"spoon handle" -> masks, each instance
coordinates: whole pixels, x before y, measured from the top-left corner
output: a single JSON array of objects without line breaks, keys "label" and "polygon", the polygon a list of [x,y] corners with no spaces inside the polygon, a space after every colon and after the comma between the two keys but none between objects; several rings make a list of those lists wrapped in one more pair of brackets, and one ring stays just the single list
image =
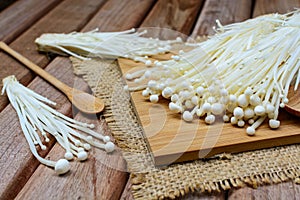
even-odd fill
[{"label": "spoon handle", "polygon": [[15,58],[26,66],[40,76],[46,80],[60,90],[65,93],[68,93],[70,89],[70,87],[65,84],[57,79],[53,76],[35,64],[17,52],[12,49],[5,43],[1,41],[0,42],[0,48]]}]

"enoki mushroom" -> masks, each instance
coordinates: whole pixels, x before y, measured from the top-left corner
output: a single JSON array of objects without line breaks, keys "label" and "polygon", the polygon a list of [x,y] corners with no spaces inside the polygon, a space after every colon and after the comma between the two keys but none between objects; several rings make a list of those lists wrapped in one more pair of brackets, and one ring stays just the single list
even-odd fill
[{"label": "enoki mushroom", "polygon": [[128,58],[145,63],[147,65],[151,65],[151,60],[147,58],[150,55],[154,55],[167,52],[171,50],[171,45],[175,43],[180,43],[183,41],[179,37],[175,40],[160,40],[152,38],[142,37],[147,31],[138,32],[134,29],[120,32],[99,32],[97,29],[92,31],[83,33],[77,32],[66,34],[44,34],[39,37],[35,41],[40,51],[59,53],[64,53],[68,55],[71,55],[80,59],[88,59],[92,57],[99,57],[107,59],[114,59],[119,57]]},{"label": "enoki mushroom", "polygon": [[[74,155],[80,161],[85,161],[88,157],[88,152],[92,146],[105,150],[106,152],[110,152],[114,151],[114,145],[111,141],[109,136],[106,136],[91,130],[95,125],[80,122],[70,118],[62,114],[45,104],[46,103],[50,105],[55,105],[55,103],[22,85],[16,80],[15,76],[9,76],[3,79],[3,84],[2,95],[5,91],[11,103],[11,104],[16,111],[23,131],[32,153],[42,164],[54,168],[57,174],[64,174],[70,170],[70,165],[68,160],[74,159]],[[50,133],[65,150],[64,158],[57,161],[48,160],[40,156],[36,148],[38,145],[42,150],[46,150],[46,145],[50,140],[46,133]],[[76,129],[82,132],[76,131]]]},{"label": "enoki mushroom", "polygon": [[[148,97],[150,101],[154,103],[158,102],[160,96],[170,100],[169,109],[175,112],[182,113],[182,119],[189,122],[202,116],[207,124],[211,124],[215,122],[216,117],[221,117],[224,121],[240,127],[249,126],[245,129],[248,135],[254,135],[257,128],[268,118],[270,128],[275,129],[281,125],[278,119],[279,108],[284,107],[288,100],[287,96],[290,85],[294,82],[296,90],[300,80],[300,12],[298,10],[283,15],[277,14],[265,15],[242,22],[223,26],[217,21],[218,26],[216,34],[205,41],[200,43],[198,47],[191,51],[174,56],[172,60],[156,62],[141,73],[127,74],[126,78],[140,84],[137,88],[144,88],[142,95]],[[142,85],[145,80],[147,84]]]}]

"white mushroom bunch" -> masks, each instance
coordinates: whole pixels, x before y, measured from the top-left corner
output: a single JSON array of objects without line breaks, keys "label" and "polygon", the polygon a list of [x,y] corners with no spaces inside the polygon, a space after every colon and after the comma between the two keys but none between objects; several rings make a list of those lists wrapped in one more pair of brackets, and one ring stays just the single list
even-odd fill
[{"label": "white mushroom bunch", "polygon": [[[181,113],[184,120],[189,122],[202,116],[207,124],[213,124],[218,116],[223,120],[239,127],[247,126],[246,131],[248,135],[254,135],[257,128],[268,118],[270,128],[277,128],[281,125],[278,119],[279,108],[284,107],[288,100],[287,96],[290,85],[294,83],[297,90],[300,78],[300,14],[298,10],[284,15],[276,14],[266,15],[238,23],[223,26],[217,21],[218,26],[216,34],[200,44],[196,49],[185,53],[182,51],[175,55],[168,61],[155,61],[151,67],[126,75],[126,78],[140,84],[138,88],[144,87],[142,95],[149,98],[151,102],[155,103],[159,101],[160,96],[170,100],[169,109],[175,112]],[[147,81],[146,86],[141,83]]]},{"label": "white mushroom bunch", "polygon": [[[92,146],[105,150],[106,152],[110,152],[114,151],[114,145],[111,141],[109,136],[105,136],[92,130],[91,130],[95,125],[80,122],[70,118],[62,114],[45,104],[55,105],[55,103],[27,88],[22,85],[16,80],[15,76],[9,76],[3,79],[3,84],[2,95],[5,91],[11,103],[17,113],[21,126],[23,132],[29,145],[32,154],[44,165],[54,168],[57,174],[64,174],[70,170],[69,160],[73,160],[75,156],[80,161],[85,161],[88,157],[88,152]],[[50,133],[65,150],[64,158],[57,161],[48,160],[40,156],[36,148],[39,146],[42,150],[46,150],[46,145],[50,140],[46,133]],[[77,131],[76,130],[82,131],[81,133]]]},{"label": "white mushroom bunch", "polygon": [[154,55],[167,52],[171,50],[171,45],[175,43],[180,43],[183,41],[179,37],[175,40],[159,40],[156,38],[141,37],[148,32],[146,30],[137,33],[135,29],[119,32],[100,32],[96,29],[89,32],[74,32],[67,34],[50,34],[52,33],[43,34],[38,38],[35,41],[40,51],[71,55],[80,59],[88,59],[92,57],[99,57],[107,59],[113,59],[121,57],[128,58],[145,63],[147,65],[152,65],[151,60],[147,58],[150,55]]}]

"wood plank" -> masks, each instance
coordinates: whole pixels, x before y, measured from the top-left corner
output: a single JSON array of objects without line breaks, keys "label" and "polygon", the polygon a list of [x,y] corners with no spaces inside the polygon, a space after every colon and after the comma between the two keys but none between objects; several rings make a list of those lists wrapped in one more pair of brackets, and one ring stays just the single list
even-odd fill
[{"label": "wood plank", "polygon": [[[0,148],[0,169],[1,167],[0,175],[1,179],[0,186],[0,199],[13,199],[27,181],[38,165],[39,163],[33,156],[30,151],[25,138],[20,127],[17,115],[11,105],[8,105],[0,114],[0,129],[1,133]],[[70,115],[71,113],[71,104],[64,95],[56,90],[50,85],[38,77],[27,86],[42,95],[58,103],[56,107],[59,112]],[[70,61],[66,58],[55,59],[46,69],[47,71],[67,84],[72,86],[75,82],[79,85],[85,85],[79,83],[82,79],[76,79],[72,71]],[[49,144],[49,149],[40,153],[45,156],[48,150],[49,151],[53,142]],[[66,63],[70,63],[67,66]]]},{"label": "wood plank", "polygon": [[179,199],[182,200],[223,200],[227,199],[225,197],[225,192],[221,192],[219,193],[213,193],[209,194],[203,193],[199,194],[195,193],[189,194],[188,195],[181,198]]},{"label": "wood plank", "polygon": [[[77,199],[77,197],[85,198],[89,199],[93,197],[95,199],[119,199],[124,187],[125,187],[128,174],[124,172],[125,170],[126,164],[120,156],[120,152],[118,151],[112,155],[108,155],[100,150],[94,150],[88,163],[75,163],[74,168],[74,177],[72,173],[71,177],[67,176],[68,181],[61,181],[61,177],[58,177],[53,174],[53,171],[42,165],[40,165],[22,190],[18,197],[18,198],[22,199],[26,197],[26,199],[36,199],[39,195],[44,197],[46,191],[53,192],[53,190],[57,191],[53,196],[50,192],[48,198],[55,198],[54,195],[64,195],[66,190],[65,189],[73,191],[72,196]],[[106,21],[110,19],[111,15],[104,18],[105,15],[101,14],[102,12],[106,13],[108,11],[100,9],[93,19],[84,27],[83,31],[89,30],[92,27],[98,27],[100,24],[104,32],[106,27],[112,31],[109,24],[105,25]],[[111,20],[111,24],[116,20],[121,21],[122,27],[127,29],[131,26],[137,26],[125,16],[125,14],[130,15],[130,11],[126,13],[120,12],[121,17],[117,17],[119,12],[114,11],[119,9],[119,5],[114,3],[113,5],[109,5],[112,13],[115,13],[115,18]],[[58,152],[60,148],[58,144],[55,144],[53,148],[48,155],[54,158]],[[131,9],[131,4],[125,4],[123,9],[127,11]],[[147,10],[149,5],[144,3],[144,7],[138,7],[143,11]],[[71,71],[69,62],[64,62],[62,65],[66,67]],[[95,162],[97,162],[97,169],[94,171],[88,169],[94,166]],[[37,188],[36,181],[48,184],[41,184]],[[94,177],[94,181],[86,181],[86,179],[92,179]],[[55,188],[59,183],[60,189]],[[84,84],[79,82],[79,86],[83,86]],[[101,163],[101,159],[103,164],[99,164],[100,167],[98,168],[98,163]],[[60,56],[53,61],[61,59]],[[114,31],[119,30],[116,26]],[[67,73],[64,78],[68,78]],[[101,124],[102,127],[107,125]],[[81,190],[77,188],[81,186]],[[54,189],[49,190],[49,187]],[[127,23],[128,27],[125,27]],[[80,118],[84,119],[86,118],[82,117]],[[95,177],[99,177],[95,180]]]},{"label": "wood plank", "polygon": [[259,15],[270,13],[275,13],[277,12],[282,14],[288,12],[293,11],[295,8],[299,8],[300,6],[300,0],[283,0],[285,1],[279,0],[256,0],[255,3],[253,15],[253,17],[255,17]]},{"label": "wood plank", "polygon": [[295,194],[296,200],[300,200],[300,186],[299,181],[298,183],[294,183],[293,185]]},{"label": "wood plank", "polygon": [[[198,13],[199,12],[203,2],[202,0],[161,0],[156,3],[154,7],[143,22],[141,27],[145,27],[150,31],[149,35],[153,37],[159,37],[162,39],[172,39],[183,34],[183,38],[185,35],[189,35],[194,24]],[[177,34],[172,32],[180,32]],[[158,27],[164,29],[157,29]],[[169,28],[171,30],[165,30]]]},{"label": "wood plank", "polygon": [[50,0],[45,2],[38,0],[20,0],[22,1],[17,1],[9,7],[0,13],[0,40],[5,41],[3,42],[9,43],[25,30],[33,24],[54,7],[58,5],[62,1],[56,0]]},{"label": "wood plank", "polygon": [[132,192],[132,186],[131,181],[132,180],[128,179],[127,183],[124,189],[121,197],[120,200],[133,200],[134,198]]},{"label": "wood plank", "polygon": [[[120,149],[118,149],[109,155],[105,151],[94,148],[89,153],[89,160],[82,162],[75,161],[71,162],[71,171],[62,177],[55,175],[53,170],[43,165],[40,165],[17,196],[15,199],[43,199],[47,196],[47,199],[112,199],[120,199],[125,184],[128,177],[126,170],[126,163],[122,157]],[[109,133],[108,128],[103,119],[99,122],[95,116],[85,116],[79,113],[75,118],[76,119],[83,122],[92,123],[96,125],[95,131],[100,132],[104,131],[107,135]],[[51,160],[56,160],[63,158],[64,150],[59,145],[55,145],[46,158],[51,158]]]},{"label": "wood plank", "polygon": [[85,31],[92,30],[98,27],[100,31],[118,31],[129,30],[127,29],[138,27],[142,21],[145,16],[152,7],[155,1],[156,0],[142,0],[144,1],[136,0],[125,0],[121,1],[117,0],[110,0],[101,8],[101,12],[98,12],[95,16],[85,28]]},{"label": "wood plank", "polygon": [[252,0],[229,0],[231,1],[225,0],[206,0],[206,1],[199,17],[192,34],[192,37],[196,37],[198,35],[210,35],[214,34],[213,26],[216,26],[215,21],[217,18],[224,25],[231,23],[238,22],[245,20],[251,17],[251,12]]},{"label": "wood plank", "polygon": [[[14,49],[20,53],[34,62],[34,63],[43,68],[48,64],[50,60],[45,54],[41,54],[36,50],[37,48],[33,41],[43,33],[52,32],[70,32],[76,30],[80,30],[91,18],[94,14],[104,2],[104,0],[99,1],[95,0],[88,1],[74,0],[66,0],[53,9],[19,37],[10,44],[10,47]],[[35,75],[25,67],[21,64],[15,61],[14,59],[2,52],[0,52],[1,67],[0,70],[0,80],[7,76],[13,74],[17,77],[20,82],[26,85],[32,80]],[[8,100],[6,96],[0,96],[0,111],[8,104]],[[1,80],[0,87],[2,87],[2,82]],[[22,14],[19,15],[23,16]]]},{"label": "wood plank", "polygon": [[251,197],[254,199],[268,200],[269,199],[292,199],[297,200],[295,199],[300,199],[299,192],[300,186],[295,184],[291,182],[287,182],[285,183],[277,184],[258,187],[257,189],[250,188],[248,187],[230,191],[228,196],[228,200],[232,200],[245,199]]}]

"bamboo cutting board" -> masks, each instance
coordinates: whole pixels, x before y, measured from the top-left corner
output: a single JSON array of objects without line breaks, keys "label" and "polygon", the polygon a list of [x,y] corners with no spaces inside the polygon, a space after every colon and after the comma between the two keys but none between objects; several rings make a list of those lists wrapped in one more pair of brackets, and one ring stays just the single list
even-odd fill
[{"label": "bamboo cutting board", "polygon": [[[203,119],[196,119],[191,123],[186,122],[181,119],[181,115],[176,113],[171,112],[168,108],[169,101],[161,98],[157,104],[152,103],[146,98],[141,95],[141,91],[131,93],[132,101],[140,121],[143,127],[146,139],[153,156],[156,166],[166,165],[179,162],[188,161],[211,156],[222,153],[233,153],[265,148],[273,147],[290,144],[300,143],[300,118],[291,115],[281,109],[279,118],[281,125],[279,129],[275,130],[271,130],[268,126],[267,119],[264,124],[257,129],[255,136],[247,136],[245,128],[240,128],[233,126],[229,123],[225,123],[220,119],[212,125],[206,125]],[[142,64],[126,59],[119,59],[119,65],[123,74],[134,71],[143,67]],[[128,85],[132,86],[133,82],[127,81]]]}]

